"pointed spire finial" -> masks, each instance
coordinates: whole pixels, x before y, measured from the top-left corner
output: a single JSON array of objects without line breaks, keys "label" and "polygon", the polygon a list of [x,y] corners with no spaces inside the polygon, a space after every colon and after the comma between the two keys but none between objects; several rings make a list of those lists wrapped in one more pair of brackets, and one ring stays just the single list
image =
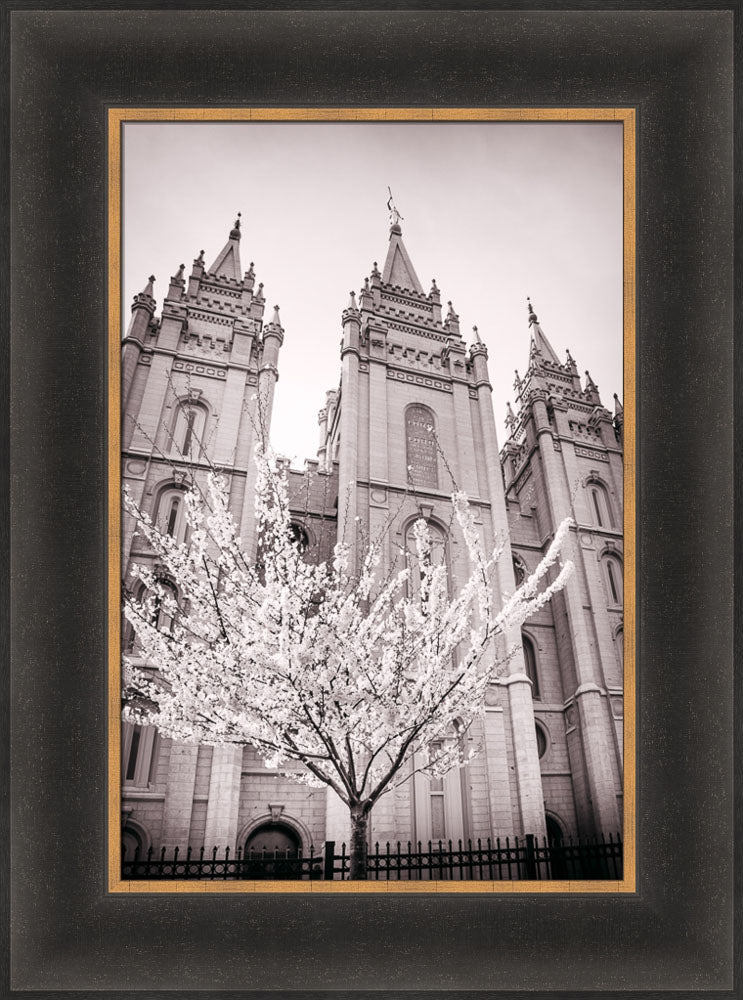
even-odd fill
[{"label": "pointed spire finial", "polygon": [[179,266],[176,277],[182,280],[183,278],[184,273],[185,269],[185,264],[181,263]]},{"label": "pointed spire finial", "polygon": [[201,249],[198,256],[196,260],[196,264],[197,263],[203,264],[204,260],[204,256],[205,250]]},{"label": "pointed spire finial", "polygon": [[234,239],[239,240],[241,237],[240,229],[241,221],[241,212],[238,211],[236,220],[233,228],[230,233],[230,239]]},{"label": "pointed spire finial", "polygon": [[472,329],[475,337],[475,342],[480,345],[483,343],[480,337],[477,325],[473,325]]},{"label": "pointed spire finial", "polygon": [[391,233],[401,234],[400,222],[403,218],[395,205],[390,187],[388,186],[389,197],[387,202],[387,206],[389,213]]},{"label": "pointed spire finial", "polygon": [[133,297],[131,309],[133,314],[137,310],[144,309],[150,316],[154,315],[155,303],[155,299],[153,285],[155,281],[155,275],[150,275],[144,289]]},{"label": "pointed spire finial", "polygon": [[519,374],[518,369],[514,369],[515,378],[514,382],[513,387],[517,392],[520,392],[522,385],[522,381]]},{"label": "pointed spire finial", "polygon": [[596,392],[598,388],[592,379],[588,370],[585,371],[586,381],[586,392]]},{"label": "pointed spire finial", "polygon": [[623,414],[623,406],[619,398],[617,393],[614,393],[613,396],[615,404],[615,416],[619,416]]},{"label": "pointed spire finial", "polygon": [[534,309],[530,300],[530,297],[527,297],[527,304],[529,323],[530,326],[536,323],[538,323],[538,319],[534,311]]},{"label": "pointed spire finial", "polygon": [[277,326],[281,326],[279,311],[279,305],[275,305],[271,322]]},{"label": "pointed spire finial", "polygon": [[516,422],[516,418],[509,401],[507,404],[507,413],[505,421],[505,425],[510,428],[514,426]]}]

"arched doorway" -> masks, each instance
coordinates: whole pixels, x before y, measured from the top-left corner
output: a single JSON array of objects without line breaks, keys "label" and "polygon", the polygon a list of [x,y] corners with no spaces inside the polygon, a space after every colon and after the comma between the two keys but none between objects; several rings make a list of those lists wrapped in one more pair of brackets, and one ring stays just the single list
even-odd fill
[{"label": "arched doorway", "polygon": [[287,824],[269,822],[261,825],[250,833],[245,843],[243,856],[244,862],[244,877],[259,879],[292,879],[301,877],[301,841],[299,835]]},{"label": "arched doorway", "polygon": [[149,867],[148,862],[151,845],[151,839],[148,831],[144,826],[131,818],[126,818],[121,830],[121,848],[122,878],[126,879],[147,877]]},{"label": "arched doorway", "polygon": [[567,878],[569,874],[563,843],[563,832],[561,826],[554,817],[546,814],[546,830],[548,843],[550,847],[551,873],[553,879]]},{"label": "arched doorway", "polygon": [[130,826],[125,826],[122,831],[121,843],[123,860],[131,862],[135,859],[135,854],[138,859],[142,859],[143,855],[143,844],[141,836]]}]

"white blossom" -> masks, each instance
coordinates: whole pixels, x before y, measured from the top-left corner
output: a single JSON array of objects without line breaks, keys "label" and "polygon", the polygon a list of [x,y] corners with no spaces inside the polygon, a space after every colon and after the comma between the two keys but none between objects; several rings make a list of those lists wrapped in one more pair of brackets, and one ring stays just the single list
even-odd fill
[{"label": "white blossom", "polygon": [[127,599],[124,612],[136,631],[136,652],[126,658],[124,676],[125,718],[155,724],[163,735],[186,742],[252,744],[267,765],[311,786],[330,785],[348,806],[368,808],[417,769],[438,777],[465,762],[478,749],[463,738],[483,709],[486,687],[498,679],[514,652],[506,647],[507,636],[564,585],[573,565],[565,563],[548,583],[570,528],[569,520],[560,525],[544,561],[502,606],[494,580],[503,545],[487,556],[465,495],[457,491],[452,498],[455,523],[469,560],[470,573],[452,595],[445,565],[433,565],[431,532],[423,518],[412,527],[421,579],[406,568],[386,567],[379,540],[370,545],[355,576],[349,544],[337,543],[328,562],[310,563],[293,540],[285,472],[274,454],[258,452],[255,508],[259,545],[255,559],[243,548],[228,505],[227,483],[211,473],[202,492],[194,487],[186,497],[187,543],[163,534],[127,495],[125,505],[160,569],[135,568],[147,593]]}]

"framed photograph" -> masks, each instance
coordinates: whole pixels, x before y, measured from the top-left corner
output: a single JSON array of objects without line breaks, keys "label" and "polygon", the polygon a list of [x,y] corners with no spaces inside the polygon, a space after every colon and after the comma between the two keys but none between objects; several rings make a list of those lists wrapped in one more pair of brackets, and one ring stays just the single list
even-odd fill
[{"label": "framed photograph", "polygon": [[14,11],[9,19],[13,95],[11,253],[12,614],[11,643],[11,989],[15,991],[123,990],[358,991],[730,990],[732,982],[732,450],[732,18],[729,11],[489,11]]},{"label": "framed photograph", "polygon": [[[122,640],[111,634],[110,850],[112,891],[163,891],[339,891],[634,891],[634,601],[634,593],[635,119],[634,109],[248,109],[111,109],[110,113],[110,386],[111,456],[121,456],[126,508],[117,507],[120,479],[110,478],[111,544],[121,535],[121,557],[111,559],[110,624],[126,608]],[[161,263],[174,273],[158,309],[154,273],[134,292],[154,232],[191,234],[242,194],[251,210],[236,214],[218,251],[193,250],[191,271]],[[499,297],[527,280],[560,298],[573,347],[557,352],[526,295],[501,307]],[[458,282],[457,301],[473,297],[491,325],[465,325],[434,277],[424,287],[415,268],[432,265],[447,246]],[[350,296],[337,290],[341,350],[324,315],[332,281],[347,285],[370,252],[378,256]],[[268,308],[258,258],[264,232],[273,268],[286,276],[282,307]],[[422,221],[418,255],[402,232],[417,215]],[[384,177],[393,171],[398,194],[408,193],[405,220]],[[605,406],[595,380],[621,388]],[[240,538],[236,560],[223,541],[231,529]],[[375,218],[386,239],[371,252]],[[210,149],[208,162],[186,155],[193,148]],[[286,503],[283,523],[273,523],[271,510]],[[121,316],[119,287],[134,304]],[[127,719],[118,726],[123,689]],[[567,291],[579,273],[580,295]],[[485,596],[472,586],[482,572]]]}]

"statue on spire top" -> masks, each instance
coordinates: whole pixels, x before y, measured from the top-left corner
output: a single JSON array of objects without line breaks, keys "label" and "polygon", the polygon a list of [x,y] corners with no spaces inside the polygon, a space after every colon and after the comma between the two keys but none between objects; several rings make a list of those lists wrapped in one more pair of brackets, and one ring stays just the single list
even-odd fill
[{"label": "statue on spire top", "polygon": [[392,228],[397,227],[399,228],[399,223],[403,218],[395,206],[390,186],[388,186],[389,197],[387,202],[387,206],[389,213],[390,221],[390,225]]}]

